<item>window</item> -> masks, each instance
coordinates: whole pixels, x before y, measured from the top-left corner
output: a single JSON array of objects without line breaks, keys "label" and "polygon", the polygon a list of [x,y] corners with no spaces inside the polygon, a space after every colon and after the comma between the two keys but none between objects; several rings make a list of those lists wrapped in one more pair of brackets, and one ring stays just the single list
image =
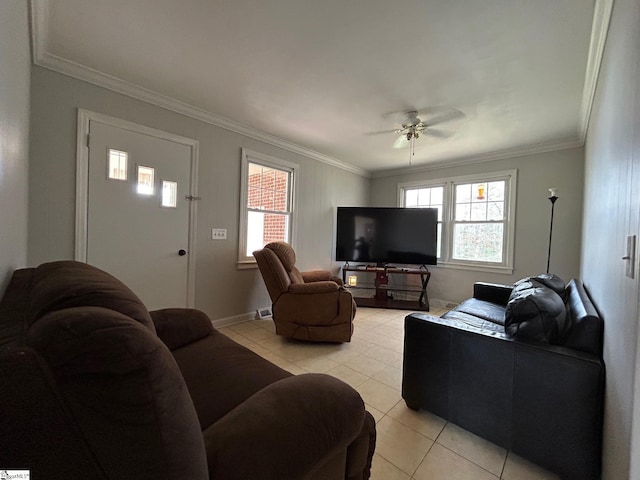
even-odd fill
[{"label": "window", "polygon": [[441,258],[442,247],[441,247],[444,198],[445,185],[437,185],[428,187],[407,189],[404,201],[404,206],[409,208],[438,208],[437,242],[437,252],[438,258]]},{"label": "window", "polygon": [[405,183],[399,185],[399,197],[400,205],[409,208],[438,208],[438,262],[445,267],[489,270],[512,273],[513,267],[514,221],[516,174],[514,170],[478,176],[443,179],[431,181]]},{"label": "window", "polygon": [[285,241],[293,244],[294,204],[294,179],[298,166],[269,156],[243,149],[242,154],[242,175],[240,232],[238,261],[240,266],[250,266],[256,263],[252,252],[262,248],[271,241]]},{"label": "window", "polygon": [[162,207],[175,208],[177,207],[177,182],[162,180],[162,194],[161,203]]},{"label": "window", "polygon": [[143,195],[154,195],[154,186],[155,182],[154,177],[155,170],[151,167],[142,166],[138,166],[137,170],[138,172],[137,193]]},{"label": "window", "polygon": [[126,181],[127,179],[128,157],[128,153],[123,151],[113,149],[109,148],[108,151],[108,163],[109,167],[108,174],[108,178],[111,179]]}]

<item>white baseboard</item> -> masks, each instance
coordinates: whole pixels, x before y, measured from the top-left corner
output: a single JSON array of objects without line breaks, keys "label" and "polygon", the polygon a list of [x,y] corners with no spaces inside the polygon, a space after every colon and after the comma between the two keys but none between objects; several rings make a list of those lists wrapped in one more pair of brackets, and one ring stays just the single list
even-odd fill
[{"label": "white baseboard", "polygon": [[435,308],[454,308],[460,304],[452,301],[434,298],[430,298],[429,301],[429,305]]},{"label": "white baseboard", "polygon": [[220,328],[236,324],[241,323],[255,319],[256,315],[255,311],[246,313],[229,317],[225,317],[216,319],[212,321],[214,328]]}]

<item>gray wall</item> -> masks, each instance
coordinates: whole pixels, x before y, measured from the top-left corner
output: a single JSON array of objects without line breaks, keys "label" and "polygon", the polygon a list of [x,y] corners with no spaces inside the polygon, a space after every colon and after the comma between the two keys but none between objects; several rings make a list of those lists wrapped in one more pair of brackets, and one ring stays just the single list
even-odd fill
[{"label": "gray wall", "polygon": [[639,264],[636,258],[636,279],[625,277],[624,262],[626,235],[639,235],[640,207],[640,90],[637,83],[640,78],[640,3],[635,0],[615,0],[608,37],[586,144],[585,191],[582,267],[584,283],[605,320],[604,357],[607,371],[604,456],[604,480],[640,479],[640,371],[638,360],[638,268]]},{"label": "gray wall", "polygon": [[[200,144],[198,195],[203,198],[198,202],[196,252],[196,305],[215,320],[244,314],[271,303],[258,270],[237,270],[240,175],[240,152],[243,147],[299,164],[297,250],[299,266],[303,269],[326,267],[332,269],[331,250],[333,241],[334,207],[340,204],[365,204],[369,194],[369,179],[250,138],[39,67],[33,66],[31,79],[32,107],[29,237],[28,262],[33,265],[56,259],[71,259],[74,255],[76,116],[79,107],[198,140]],[[227,228],[228,241],[213,241],[210,237],[212,227]]]},{"label": "gray wall", "polygon": [[560,196],[555,208],[552,253],[550,271],[557,274],[567,281],[571,278],[579,276],[580,240],[582,217],[583,171],[584,151],[581,147],[558,151],[453,167],[430,170],[374,179],[371,186],[371,201],[373,206],[397,206],[397,185],[404,182],[460,176],[513,169],[518,169],[516,209],[514,273],[507,274],[436,267],[430,268],[432,274],[428,290],[431,298],[459,302],[471,295],[473,282],[484,281],[509,284],[523,277],[545,272],[547,259],[550,215],[549,187],[558,187]]},{"label": "gray wall", "polygon": [[0,256],[0,295],[3,293],[14,269],[26,265],[27,255],[28,173],[29,92],[30,76],[30,61],[28,15],[28,5],[26,0],[5,0],[0,3],[0,206]]}]

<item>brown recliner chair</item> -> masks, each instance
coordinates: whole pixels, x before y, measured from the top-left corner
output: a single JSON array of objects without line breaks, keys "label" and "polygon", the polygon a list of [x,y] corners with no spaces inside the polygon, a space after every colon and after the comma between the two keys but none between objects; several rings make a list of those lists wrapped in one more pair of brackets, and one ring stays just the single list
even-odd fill
[{"label": "brown recliner chair", "polygon": [[277,334],[288,338],[322,342],[349,342],[353,331],[353,320],[356,310],[356,305],[350,292],[346,291],[342,285],[342,280],[333,276],[327,271],[300,272],[295,266],[296,256],[291,246],[285,242],[273,242],[268,244],[261,250],[253,252],[272,301],[273,317]]}]

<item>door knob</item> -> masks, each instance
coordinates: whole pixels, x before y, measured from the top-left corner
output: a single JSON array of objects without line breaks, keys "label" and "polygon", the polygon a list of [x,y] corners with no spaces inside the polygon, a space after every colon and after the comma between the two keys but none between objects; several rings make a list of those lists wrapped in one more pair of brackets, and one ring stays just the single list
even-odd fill
[{"label": "door knob", "polygon": [[182,249],[181,248],[178,252],[179,255],[182,256],[186,255],[187,251],[186,253],[186,250]]}]

